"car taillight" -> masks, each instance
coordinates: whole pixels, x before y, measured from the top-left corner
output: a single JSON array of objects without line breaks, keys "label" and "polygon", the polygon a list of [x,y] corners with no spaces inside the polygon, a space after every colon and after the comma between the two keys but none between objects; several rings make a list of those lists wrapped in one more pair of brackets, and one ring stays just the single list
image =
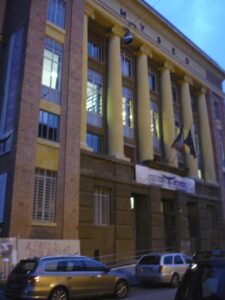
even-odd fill
[{"label": "car taillight", "polygon": [[163,266],[161,264],[159,267],[159,273],[161,273],[163,269]]}]

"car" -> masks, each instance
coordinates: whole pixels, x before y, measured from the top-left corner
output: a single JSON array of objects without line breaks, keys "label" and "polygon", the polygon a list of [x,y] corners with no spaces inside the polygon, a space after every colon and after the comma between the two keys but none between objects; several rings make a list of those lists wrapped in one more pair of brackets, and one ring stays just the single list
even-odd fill
[{"label": "car", "polygon": [[14,299],[16,298],[25,299],[39,299],[58,300],[81,299],[91,296],[92,297],[107,295],[113,295],[117,298],[124,298],[128,295],[129,289],[129,280],[122,274],[112,270],[100,262],[85,256],[46,256],[46,257],[23,259],[18,263],[9,275],[6,285],[5,292],[6,297]]},{"label": "car", "polygon": [[142,256],[139,260],[136,266],[135,271],[138,280],[145,285],[148,284],[165,283],[169,283],[172,287],[177,287],[185,272],[188,267],[192,261],[191,257],[185,254],[181,253],[171,253],[165,252],[167,253],[153,253]]},{"label": "car", "polygon": [[198,260],[195,256],[195,260],[187,270],[176,292],[175,300],[225,300],[225,262],[224,255],[221,259],[217,254],[217,258],[213,255],[209,257],[209,251],[207,251],[204,256],[202,251],[201,256]]}]

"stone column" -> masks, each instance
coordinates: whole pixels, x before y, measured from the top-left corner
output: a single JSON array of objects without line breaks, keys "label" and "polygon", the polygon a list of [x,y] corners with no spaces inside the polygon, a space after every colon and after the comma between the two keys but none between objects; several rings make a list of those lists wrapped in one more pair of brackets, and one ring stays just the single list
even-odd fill
[{"label": "stone column", "polygon": [[81,130],[80,145],[82,149],[85,149],[91,151],[93,150],[87,146],[86,142],[87,122],[86,102],[87,100],[87,80],[88,60],[88,22],[89,16],[94,19],[93,11],[90,7],[85,7],[84,15],[84,19],[83,40],[83,53],[82,74],[82,95],[81,116]]},{"label": "stone column", "polygon": [[173,71],[173,67],[167,62],[165,62],[161,69],[161,89],[162,111],[162,120],[164,147],[165,159],[168,161],[169,165],[176,167],[178,166],[177,158],[177,154],[175,149],[171,147],[171,146],[174,141],[175,137],[175,133],[174,114],[173,105],[172,88],[171,83],[170,72]]},{"label": "stone column", "polygon": [[109,35],[108,54],[108,79],[107,102],[107,113],[108,135],[108,151],[110,156],[115,158],[127,160],[124,155],[124,142],[123,131],[122,108],[122,86],[121,63],[121,58],[120,41],[122,33],[121,29],[115,26],[113,26],[110,31]]},{"label": "stone column", "polygon": [[207,109],[206,98],[206,89],[202,88],[198,96],[198,107],[199,115],[200,135],[203,160],[203,166],[204,170],[205,180],[209,182],[215,183],[217,182],[216,177],[214,159],[212,141],[211,137],[209,121]]},{"label": "stone column", "polygon": [[[192,84],[192,82],[190,78],[186,76],[185,76],[183,80],[180,82],[181,86],[181,99],[182,111],[184,127],[185,138],[188,133],[189,129],[192,127],[193,123],[193,119],[192,108],[190,92],[190,84]],[[198,166],[197,157],[196,159],[191,155],[190,155],[189,151],[190,150],[185,147],[185,158],[187,165],[188,170],[188,174],[189,176],[198,177]],[[194,138],[193,141],[194,143]]]},{"label": "stone column", "polygon": [[150,95],[148,77],[148,58],[147,53],[144,47],[142,46],[137,53],[137,103],[138,125],[139,147],[140,161],[149,160],[153,160],[153,145],[151,131],[151,127],[150,129],[151,124],[150,103]]}]

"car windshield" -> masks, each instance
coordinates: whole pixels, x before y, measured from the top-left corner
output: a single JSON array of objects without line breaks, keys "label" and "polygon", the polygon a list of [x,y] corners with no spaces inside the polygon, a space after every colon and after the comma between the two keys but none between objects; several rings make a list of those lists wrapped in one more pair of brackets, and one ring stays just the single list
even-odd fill
[{"label": "car windshield", "polygon": [[37,265],[37,261],[35,260],[21,260],[14,269],[13,272],[13,273],[22,274],[28,274],[35,270],[35,269]]},{"label": "car windshield", "polygon": [[151,256],[146,256],[142,257],[142,258],[139,263],[140,264],[145,264],[154,265],[158,265],[160,262],[160,256],[158,255],[149,255]]},{"label": "car windshield", "polygon": [[180,299],[191,300],[199,300],[208,299],[221,300],[225,300],[225,265],[217,263],[208,263],[200,265],[193,264],[192,267],[185,275],[176,296],[176,300]]}]

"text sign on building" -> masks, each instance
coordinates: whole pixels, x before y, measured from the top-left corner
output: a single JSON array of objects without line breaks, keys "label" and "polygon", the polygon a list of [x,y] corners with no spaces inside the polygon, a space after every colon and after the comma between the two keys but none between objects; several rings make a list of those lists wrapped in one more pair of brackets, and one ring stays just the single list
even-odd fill
[{"label": "text sign on building", "polygon": [[138,165],[136,165],[135,168],[136,178],[136,182],[142,184],[159,186],[159,187],[172,190],[177,190],[189,193],[195,193],[195,182],[193,179],[185,177],[178,176],[174,174],[167,172],[156,170],[146,167]]}]

